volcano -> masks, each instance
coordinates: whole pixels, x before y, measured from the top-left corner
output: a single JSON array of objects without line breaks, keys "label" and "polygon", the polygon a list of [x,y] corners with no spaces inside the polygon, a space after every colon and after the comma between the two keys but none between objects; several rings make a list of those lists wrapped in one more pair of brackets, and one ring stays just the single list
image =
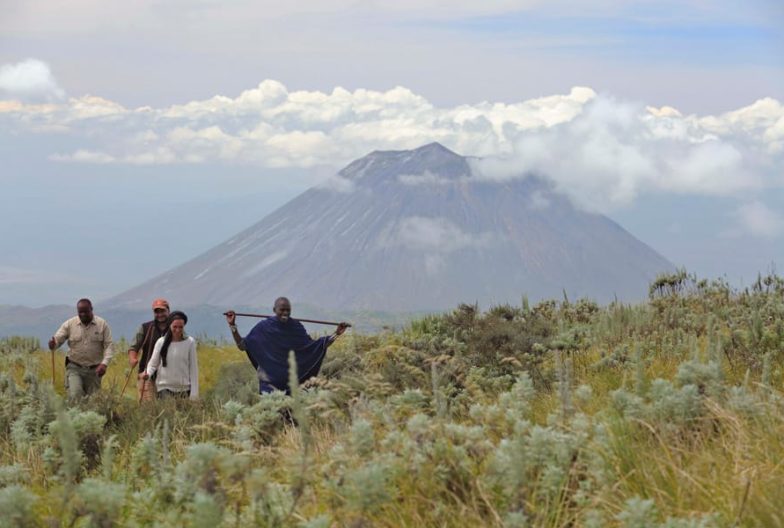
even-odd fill
[{"label": "volcano", "polygon": [[649,283],[658,273],[675,268],[666,259],[605,216],[580,210],[542,178],[530,176],[494,181],[480,176],[472,158],[463,157],[439,144],[432,143],[410,151],[375,151],[353,162],[332,177],[306,191],[240,233],[199,256],[109,300],[111,306],[128,308],[147,307],[152,298],[167,297],[179,307],[203,305],[226,306],[268,306],[277,295],[324,309],[404,311],[443,310],[463,302],[488,304],[518,303],[524,294],[533,300],[551,297],[588,297],[598,301],[644,299]]}]

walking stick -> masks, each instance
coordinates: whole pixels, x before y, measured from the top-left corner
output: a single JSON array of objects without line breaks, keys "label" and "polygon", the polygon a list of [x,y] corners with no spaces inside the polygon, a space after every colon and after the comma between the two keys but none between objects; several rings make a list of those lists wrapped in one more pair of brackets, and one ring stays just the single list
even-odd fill
[{"label": "walking stick", "polygon": [[127,387],[132,373],[133,373],[135,365],[129,368],[129,371],[127,377],[126,375],[126,380],[122,389],[120,396],[122,398]]},{"label": "walking stick", "polygon": [[[145,351],[145,347],[151,334],[155,322],[154,320],[150,326],[149,326],[144,339],[140,347],[142,357],[137,361],[137,365],[144,357]],[[121,392],[120,397],[122,397],[126,389],[130,379],[132,373],[136,365],[131,365],[125,383]],[[143,384],[139,402],[141,403],[141,398],[144,393],[144,384]],[[137,349],[137,353],[139,352]]]},{"label": "walking stick", "polygon": [[56,385],[55,366],[55,350],[51,348],[51,354],[52,374],[52,381],[53,389]]},{"label": "walking stick", "polygon": [[139,404],[141,405],[145,393],[146,387],[146,379],[142,379],[142,387],[139,398]]},{"label": "walking stick", "polygon": [[[319,324],[338,326],[341,324],[339,323],[326,321],[306,319],[294,319],[301,322],[305,322]],[[235,316],[251,317],[260,318],[270,318],[277,317],[274,315],[254,314],[250,313],[235,313]],[[224,316],[228,315],[228,311],[223,313]],[[348,328],[352,326],[351,324],[347,324]]]}]

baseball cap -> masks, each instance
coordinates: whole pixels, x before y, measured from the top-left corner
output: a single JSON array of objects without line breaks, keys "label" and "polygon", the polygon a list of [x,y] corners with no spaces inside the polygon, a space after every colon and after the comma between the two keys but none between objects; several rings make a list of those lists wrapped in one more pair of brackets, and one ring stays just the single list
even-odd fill
[{"label": "baseball cap", "polygon": [[153,310],[160,308],[162,308],[168,310],[170,309],[168,301],[164,299],[160,298],[153,300],[152,307]]}]

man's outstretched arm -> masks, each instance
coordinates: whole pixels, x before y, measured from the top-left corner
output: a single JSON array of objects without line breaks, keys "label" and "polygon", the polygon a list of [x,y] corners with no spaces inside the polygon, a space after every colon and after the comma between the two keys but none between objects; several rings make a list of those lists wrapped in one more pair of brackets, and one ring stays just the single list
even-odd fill
[{"label": "man's outstretched arm", "polygon": [[236,315],[234,311],[230,310],[231,311],[226,312],[226,318],[229,325],[232,336],[237,346],[240,350],[245,351],[246,349],[244,340],[241,335],[240,335],[236,325]]},{"label": "man's outstretched arm", "polygon": [[231,310],[226,313],[226,318],[229,325],[232,336],[238,349],[245,351],[250,361],[255,369],[258,369],[258,364],[250,353],[246,349],[244,338],[240,335],[236,325],[236,316],[235,311]]}]

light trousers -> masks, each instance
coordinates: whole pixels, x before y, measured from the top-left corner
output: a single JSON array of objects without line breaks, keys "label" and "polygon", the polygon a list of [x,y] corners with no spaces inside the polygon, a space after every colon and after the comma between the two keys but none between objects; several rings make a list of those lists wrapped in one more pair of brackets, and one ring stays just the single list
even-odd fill
[{"label": "light trousers", "polygon": [[65,385],[69,400],[73,400],[85,397],[99,390],[101,386],[101,382],[102,378],[97,375],[94,367],[87,367],[78,365],[69,361],[66,367]]}]

